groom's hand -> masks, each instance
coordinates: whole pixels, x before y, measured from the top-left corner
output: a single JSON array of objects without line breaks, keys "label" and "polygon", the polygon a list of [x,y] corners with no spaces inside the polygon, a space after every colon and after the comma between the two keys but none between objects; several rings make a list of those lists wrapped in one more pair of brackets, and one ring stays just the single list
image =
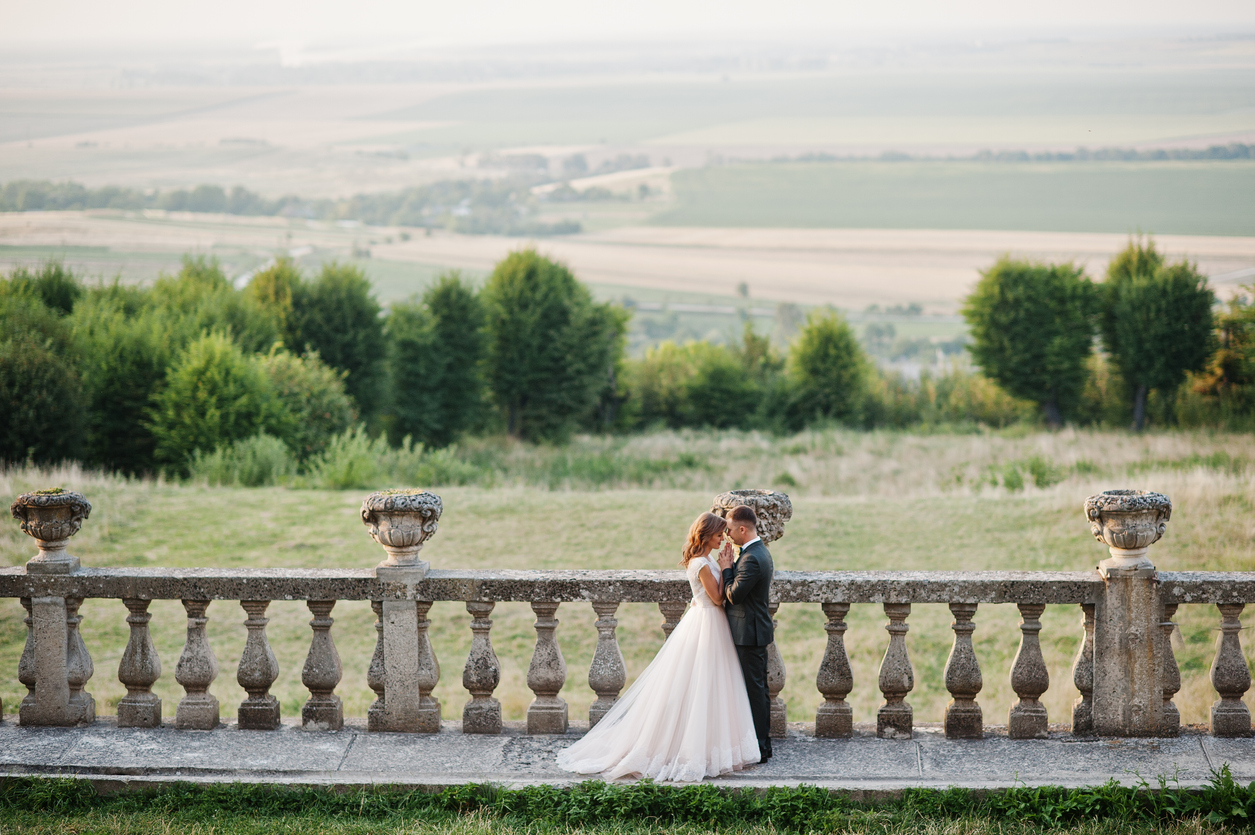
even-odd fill
[{"label": "groom's hand", "polygon": [[718,563],[721,569],[727,569],[732,567],[733,563],[733,548],[730,542],[725,541],[718,557]]}]

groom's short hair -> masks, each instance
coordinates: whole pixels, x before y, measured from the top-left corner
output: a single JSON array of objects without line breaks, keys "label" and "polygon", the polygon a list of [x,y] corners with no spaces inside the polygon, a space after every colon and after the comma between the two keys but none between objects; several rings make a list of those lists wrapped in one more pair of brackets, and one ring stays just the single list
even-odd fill
[{"label": "groom's short hair", "polygon": [[757,527],[757,517],[753,509],[749,506],[741,505],[733,508],[729,513],[728,518],[730,522],[747,526]]}]

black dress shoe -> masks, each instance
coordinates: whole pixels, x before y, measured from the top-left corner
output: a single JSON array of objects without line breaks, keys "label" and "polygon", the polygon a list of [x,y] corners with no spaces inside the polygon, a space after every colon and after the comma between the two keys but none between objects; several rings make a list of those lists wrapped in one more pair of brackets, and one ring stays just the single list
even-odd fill
[{"label": "black dress shoe", "polygon": [[762,754],[758,764],[766,764],[769,760],[772,754],[768,753],[769,754]]}]

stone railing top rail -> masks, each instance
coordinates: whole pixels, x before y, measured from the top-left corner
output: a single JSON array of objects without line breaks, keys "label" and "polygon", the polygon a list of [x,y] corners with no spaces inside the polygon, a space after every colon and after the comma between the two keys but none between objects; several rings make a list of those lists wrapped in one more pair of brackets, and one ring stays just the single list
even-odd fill
[{"label": "stone railing top rail", "polygon": [[[21,567],[0,569],[0,597],[74,597],[78,598],[327,600],[418,599],[437,601],[594,601],[655,602],[687,599],[690,593],[684,573],[678,570],[431,570],[417,583],[376,577],[373,569],[320,569],[82,568],[70,574],[29,574]],[[1066,604],[1092,601],[1103,585],[1098,572],[946,571],[781,571],[775,573],[772,596],[784,603],[821,602],[879,603],[996,603],[1033,602]],[[1206,580],[1192,579],[1189,589],[1201,589]],[[1247,580],[1245,588],[1255,591],[1255,580]]]}]

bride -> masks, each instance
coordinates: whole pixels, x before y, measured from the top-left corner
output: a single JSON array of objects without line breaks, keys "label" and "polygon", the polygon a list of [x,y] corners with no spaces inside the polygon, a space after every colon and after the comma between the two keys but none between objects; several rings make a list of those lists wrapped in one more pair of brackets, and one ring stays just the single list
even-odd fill
[{"label": "bride", "polygon": [[712,513],[704,513],[691,525],[682,558],[693,594],[692,604],[649,666],[597,724],[584,737],[558,754],[557,764],[565,770],[586,774],[600,774],[609,779],[627,776],[649,777],[661,781],[693,782],[738,770],[761,759],[744,680],[722,603],[721,575],[715,552],[728,526],[724,519]]}]

